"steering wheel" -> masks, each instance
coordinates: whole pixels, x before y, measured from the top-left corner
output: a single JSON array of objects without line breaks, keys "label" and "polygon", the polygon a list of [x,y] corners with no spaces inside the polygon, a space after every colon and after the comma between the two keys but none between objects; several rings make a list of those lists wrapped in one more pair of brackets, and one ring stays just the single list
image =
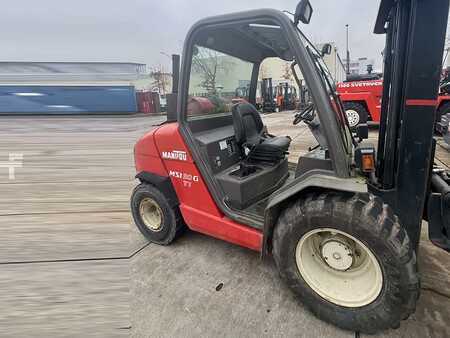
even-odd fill
[{"label": "steering wheel", "polygon": [[294,118],[293,125],[296,125],[302,121],[306,121],[309,122],[313,120],[315,115],[314,112],[314,104],[312,103],[308,105],[303,111],[296,113]]}]

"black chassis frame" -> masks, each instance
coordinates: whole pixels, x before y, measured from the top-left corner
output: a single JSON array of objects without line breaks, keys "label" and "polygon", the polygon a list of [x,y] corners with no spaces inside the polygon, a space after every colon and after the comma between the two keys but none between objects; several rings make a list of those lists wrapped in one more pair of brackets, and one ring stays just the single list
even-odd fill
[{"label": "black chassis frame", "polygon": [[[194,24],[188,33],[184,44],[177,105],[177,120],[183,137],[202,176],[205,180],[211,194],[218,207],[228,217],[238,222],[257,228],[264,227],[264,244],[270,236],[280,205],[297,196],[306,189],[312,188],[362,192],[367,192],[367,183],[363,180],[352,177],[351,164],[351,155],[346,153],[336,117],[328,95],[305,47],[302,43],[296,28],[291,20],[282,12],[270,9],[260,9],[206,18]],[[255,23],[259,21],[263,22],[269,20],[280,26],[288,41],[310,90],[314,102],[317,108],[329,149],[329,154],[333,167],[333,171],[313,170],[297,178],[292,182],[272,194],[271,201],[265,211],[264,219],[256,219],[243,212],[230,209],[225,203],[217,183],[200,153],[189,127],[186,114],[191,62],[196,34],[206,29],[237,23]],[[255,95],[258,76],[260,62],[255,62],[250,93],[251,97]]]}]

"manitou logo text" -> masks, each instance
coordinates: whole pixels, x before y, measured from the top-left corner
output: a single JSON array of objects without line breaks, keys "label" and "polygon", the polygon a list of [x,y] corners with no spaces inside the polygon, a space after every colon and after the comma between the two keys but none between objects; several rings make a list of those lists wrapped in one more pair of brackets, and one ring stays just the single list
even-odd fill
[{"label": "manitou logo text", "polygon": [[174,150],[169,152],[163,151],[162,154],[162,158],[167,159],[178,160],[182,161],[186,161],[187,159],[187,155],[185,151],[182,151]]},{"label": "manitou logo text", "polygon": [[181,179],[184,187],[189,188],[192,186],[192,183],[195,183],[199,181],[199,177],[197,175],[193,175],[186,173],[181,172],[172,170],[169,171],[169,176],[171,176],[175,178]]}]

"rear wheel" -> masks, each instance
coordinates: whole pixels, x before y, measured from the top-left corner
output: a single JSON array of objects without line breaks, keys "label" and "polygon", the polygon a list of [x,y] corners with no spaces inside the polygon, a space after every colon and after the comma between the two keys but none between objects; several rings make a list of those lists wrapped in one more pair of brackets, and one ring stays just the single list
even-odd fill
[{"label": "rear wheel", "polygon": [[363,124],[367,123],[368,117],[368,113],[366,109],[362,104],[356,102],[352,102],[351,101],[347,102],[344,102],[344,107],[347,117],[348,122],[351,129],[355,129],[359,124]]},{"label": "rear wheel", "polygon": [[141,183],[133,191],[131,199],[131,209],[133,218],[136,225],[142,234],[151,242],[163,245],[167,245],[171,243],[179,233],[183,230],[184,226],[178,207],[171,207],[166,198],[157,188],[149,184]]},{"label": "rear wheel", "polygon": [[285,209],[280,216],[273,234],[273,255],[281,276],[312,312],[320,318],[345,329],[368,333],[374,333],[381,330],[398,327],[401,320],[406,318],[414,311],[419,292],[419,285],[415,253],[410,246],[409,238],[388,206],[379,199],[370,195],[329,193],[311,194],[307,198],[297,201]]}]

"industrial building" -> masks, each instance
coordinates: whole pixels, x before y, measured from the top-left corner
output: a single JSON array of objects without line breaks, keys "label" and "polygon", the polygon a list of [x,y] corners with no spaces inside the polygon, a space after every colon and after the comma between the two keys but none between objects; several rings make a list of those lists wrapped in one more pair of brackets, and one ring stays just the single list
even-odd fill
[{"label": "industrial building", "polygon": [[[350,59],[349,66],[349,74],[356,75],[366,74],[368,69],[369,64],[372,68],[375,68],[375,61],[373,58],[361,57],[359,59],[353,60]],[[345,58],[342,62],[346,65],[347,64],[347,60]]]}]

